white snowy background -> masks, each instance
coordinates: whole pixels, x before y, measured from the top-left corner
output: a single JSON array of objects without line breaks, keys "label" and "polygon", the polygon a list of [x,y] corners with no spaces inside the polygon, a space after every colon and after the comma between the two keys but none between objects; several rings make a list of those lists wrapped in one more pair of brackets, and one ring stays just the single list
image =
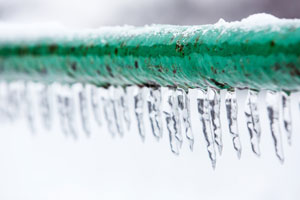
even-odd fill
[{"label": "white snowy background", "polygon": [[[142,143],[137,131],[133,109],[133,102],[131,102],[131,109],[132,129],[122,138],[117,137],[112,139],[108,132],[105,123],[100,129],[93,121],[93,116],[90,110],[90,116],[92,124],[92,135],[88,139],[82,131],[79,116],[79,105],[77,105],[76,116],[79,138],[75,140],[62,134],[60,130],[56,108],[54,103],[54,125],[51,131],[42,130],[40,119],[37,114],[37,98],[33,96],[35,117],[36,131],[33,135],[29,130],[25,120],[19,120],[13,124],[7,123],[0,123],[0,199],[7,200],[64,200],[69,199],[76,200],[85,199],[89,200],[110,199],[221,199],[259,199],[264,200],[299,199],[300,195],[299,185],[300,175],[300,137],[298,133],[300,129],[300,116],[298,103],[299,95],[293,95],[292,102],[293,136],[293,144],[289,148],[283,130],[282,137],[284,146],[285,162],[282,166],[275,156],[273,143],[270,132],[264,101],[265,92],[260,93],[260,102],[259,107],[262,128],[261,149],[262,155],[258,159],[251,151],[249,137],[245,124],[244,108],[245,92],[239,90],[238,94],[239,114],[238,119],[242,145],[242,159],[238,160],[232,146],[231,137],[228,130],[223,97],[221,107],[224,147],[222,156],[218,157],[216,170],[212,170],[196,110],[195,91],[190,91],[192,114],[192,126],[195,138],[194,152],[190,152],[185,140],[180,155],[176,156],[171,153],[169,146],[167,132],[164,123],[164,133],[163,140],[157,142],[152,135],[147,116],[144,117],[147,128],[146,141]],[[0,21],[23,23],[57,21],[71,27],[97,27],[105,25],[119,25],[126,24],[139,25],[157,23],[184,24],[193,24],[214,23],[221,17],[228,21],[237,20],[257,12],[267,12],[280,17],[299,17],[299,1],[262,0],[229,0],[220,2],[215,0],[162,1],[156,0],[141,1],[133,0],[115,0],[105,1],[87,0],[83,1],[75,0],[54,0],[50,1],[36,0],[0,0]]]}]

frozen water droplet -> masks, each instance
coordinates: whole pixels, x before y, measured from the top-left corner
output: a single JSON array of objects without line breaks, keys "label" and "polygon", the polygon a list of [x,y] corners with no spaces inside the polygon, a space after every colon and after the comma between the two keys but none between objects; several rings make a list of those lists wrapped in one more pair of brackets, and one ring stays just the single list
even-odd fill
[{"label": "frozen water droplet", "polygon": [[220,118],[220,92],[212,88],[208,88],[207,95],[208,100],[209,104],[210,113],[211,125],[214,138],[214,141],[218,148],[219,153],[221,156],[223,146],[222,139],[221,125]]},{"label": "frozen water droplet", "polygon": [[194,138],[191,126],[190,113],[190,102],[187,95],[186,91],[180,88],[178,88],[177,91],[177,95],[179,112],[181,119],[182,123],[183,121],[183,126],[185,131],[186,137],[189,142],[190,151],[191,150],[193,150]]},{"label": "frozen water droplet", "polygon": [[114,114],[113,101],[110,97],[109,93],[107,89],[102,89],[103,96],[102,94],[101,97],[103,108],[104,113],[104,117],[106,121],[108,130],[112,137],[114,137],[116,135],[117,131],[116,124],[114,122]]},{"label": "frozen water droplet", "polygon": [[260,150],[259,145],[261,132],[260,128],[258,111],[257,106],[258,92],[252,90],[248,90],[248,94],[246,99],[245,112],[246,119],[247,123],[247,127],[250,137],[251,147],[253,152],[258,156],[260,156]]},{"label": "frozen water droplet", "polygon": [[40,113],[42,120],[44,126],[46,130],[50,130],[52,122],[52,117],[50,105],[50,90],[48,85],[43,85],[43,86],[39,92],[39,99],[40,109]]},{"label": "frozen water droplet", "polygon": [[91,105],[93,114],[96,122],[98,126],[100,126],[102,125],[101,112],[101,104],[100,89],[94,86],[92,86],[91,89]]},{"label": "frozen water droplet", "polygon": [[288,140],[288,144],[291,145],[292,141],[291,137],[292,137],[291,113],[291,109],[290,96],[285,93],[286,92],[281,92],[282,106],[282,111],[284,127],[285,132]]},{"label": "frozen water droplet", "polygon": [[91,132],[90,130],[89,117],[88,105],[87,98],[86,90],[86,86],[83,86],[81,90],[80,90],[78,94],[79,98],[79,102],[80,112],[81,119],[83,131],[85,132],[87,136],[90,136]]},{"label": "frozen water droplet", "polygon": [[177,155],[179,154],[179,150],[181,147],[182,143],[182,139],[180,123],[178,116],[178,102],[176,93],[174,89],[168,88],[167,93],[166,91],[167,100],[164,112],[167,128],[169,135],[170,147],[172,152]]},{"label": "frozen water droplet", "polygon": [[208,154],[212,164],[213,169],[215,169],[216,163],[216,156],[215,145],[212,132],[211,130],[211,126],[209,110],[209,103],[207,98],[207,94],[204,90],[198,89],[197,94],[197,100],[198,112],[200,117],[200,121],[201,123],[204,136],[207,146],[207,148]]},{"label": "frozen water droplet", "polygon": [[227,93],[225,99],[225,104],[226,108],[227,116],[229,131],[232,137],[233,146],[235,150],[239,159],[241,156],[241,151],[242,151],[240,139],[238,131],[237,119],[237,115],[238,109],[236,97],[236,91],[227,91]]},{"label": "frozen water droplet", "polygon": [[149,116],[152,132],[155,138],[158,140],[161,138],[162,138],[162,128],[161,109],[161,89],[159,88],[149,88],[148,104],[148,108]]},{"label": "frozen water droplet", "polygon": [[112,100],[113,106],[113,111],[116,125],[117,129],[117,131],[121,137],[122,136],[124,135],[123,125],[121,115],[123,113],[122,100],[122,94],[123,90],[120,87],[116,88],[112,86],[109,88]]},{"label": "frozen water droplet", "polygon": [[281,163],[285,162],[284,161],[284,156],[283,152],[281,136],[279,118],[279,112],[278,97],[278,93],[276,92],[271,91],[267,91],[266,100],[268,117],[270,121],[270,127],[272,136],[274,143],[276,155]]}]

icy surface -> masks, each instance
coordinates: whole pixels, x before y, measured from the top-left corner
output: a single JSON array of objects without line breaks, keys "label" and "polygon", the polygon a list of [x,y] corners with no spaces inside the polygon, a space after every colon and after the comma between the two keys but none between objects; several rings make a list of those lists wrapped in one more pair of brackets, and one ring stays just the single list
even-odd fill
[{"label": "icy surface", "polygon": [[[239,21],[227,22],[221,19],[216,23],[211,25],[185,26],[163,25],[148,25],[141,27],[136,27],[125,25],[126,26],[107,27],[103,27],[96,29],[81,29],[68,28],[54,22],[39,24],[24,24],[0,23],[0,41],[32,40],[43,38],[52,38],[70,40],[75,37],[92,37],[90,38],[101,36],[134,36],[144,34],[150,34],[154,35],[159,34],[172,34],[175,36],[182,34],[185,36],[191,35],[200,30],[204,30],[203,35],[208,28],[217,29],[223,28],[225,33],[227,29],[242,29],[248,31],[252,30],[256,31],[264,27],[268,27],[277,32],[281,26],[291,26],[296,28],[300,27],[300,19],[280,19],[267,13],[258,13],[250,16]],[[101,42],[106,43],[104,37]]]}]

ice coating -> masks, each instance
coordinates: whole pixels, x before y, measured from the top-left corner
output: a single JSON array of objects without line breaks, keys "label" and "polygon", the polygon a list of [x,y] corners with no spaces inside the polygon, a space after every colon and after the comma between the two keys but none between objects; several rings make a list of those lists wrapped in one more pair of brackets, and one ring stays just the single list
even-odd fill
[{"label": "ice coating", "polygon": [[[24,23],[0,23],[0,27],[1,31],[0,36],[0,41],[15,40],[37,40],[41,38],[52,38],[54,37],[62,39],[69,40],[75,37],[84,37],[89,36],[96,37],[102,35],[107,35],[112,36],[116,35],[129,36],[135,36],[143,34],[152,34],[171,33],[175,36],[181,34],[181,29],[177,29],[182,26],[185,30],[183,34],[186,36],[194,33],[204,27],[210,26],[214,28],[236,29],[255,30],[265,26],[269,26],[276,30],[279,27],[283,25],[290,25],[296,27],[300,27],[300,19],[280,19],[270,14],[262,13],[257,13],[249,16],[239,21],[227,22],[221,18],[217,23],[210,25],[183,26],[165,25],[146,25],[142,27],[135,27],[126,25],[122,26],[108,27],[103,27],[96,29],[76,29],[64,26],[56,22],[28,24]],[[101,41],[105,43],[105,40]]]}]

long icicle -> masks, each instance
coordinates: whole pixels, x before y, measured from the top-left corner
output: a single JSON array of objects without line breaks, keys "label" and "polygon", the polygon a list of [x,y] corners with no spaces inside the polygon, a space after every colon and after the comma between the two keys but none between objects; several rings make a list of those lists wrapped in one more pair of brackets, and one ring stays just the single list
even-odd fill
[{"label": "long icicle", "polygon": [[199,89],[198,88],[197,98],[198,114],[199,112],[200,119],[205,140],[206,141],[208,154],[212,164],[213,169],[215,169],[216,165],[216,156],[215,145],[212,132],[211,129],[211,125],[209,113],[209,103],[207,99],[207,92],[203,90]]},{"label": "long icicle", "polygon": [[279,114],[278,93],[276,92],[271,91],[267,91],[266,98],[267,110],[268,116],[270,123],[270,127],[271,133],[274,143],[275,151],[276,155],[281,163],[285,162],[284,161],[284,155],[283,151],[281,134],[280,127],[279,118]]},{"label": "long icicle", "polygon": [[242,149],[239,135],[238,130],[237,116],[238,110],[237,102],[236,97],[236,91],[234,90],[232,91],[228,90],[225,99],[225,103],[227,115],[228,125],[230,135],[231,133],[232,138],[233,146],[237,154],[238,158],[242,157],[241,156]]}]

